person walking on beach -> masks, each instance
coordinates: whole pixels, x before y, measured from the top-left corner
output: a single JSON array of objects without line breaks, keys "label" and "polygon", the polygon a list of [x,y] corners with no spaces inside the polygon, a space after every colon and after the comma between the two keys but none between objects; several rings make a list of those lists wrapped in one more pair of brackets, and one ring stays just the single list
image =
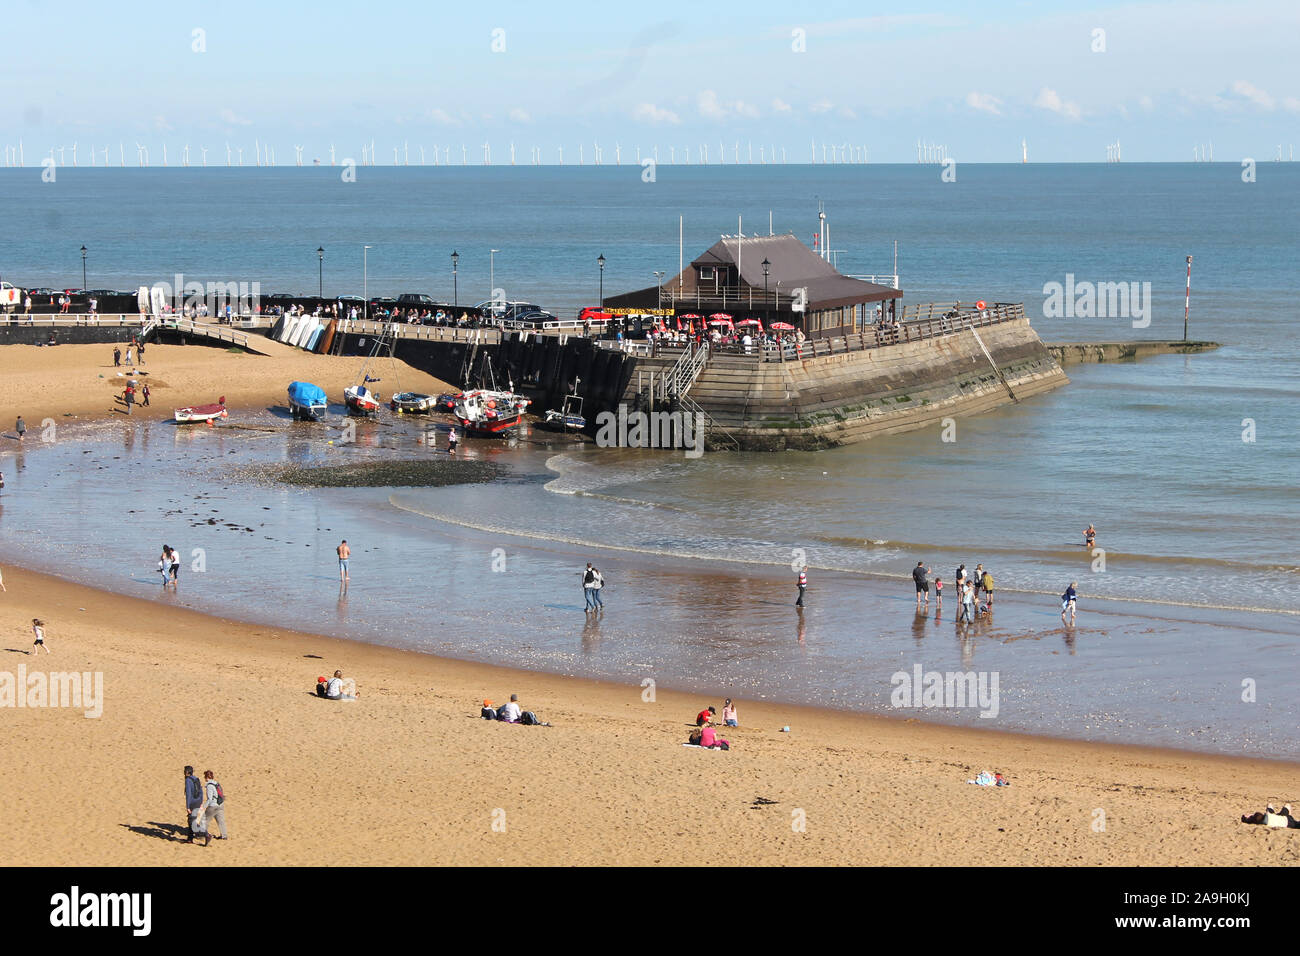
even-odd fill
[{"label": "person walking on beach", "polygon": [[173,548],[165,547],[165,553],[168,559],[171,583],[175,586],[178,582],[180,565],[179,553]]},{"label": "person walking on beach", "polygon": [[338,555],[340,579],[341,583],[346,582],[350,580],[349,571],[350,548],[346,539],[343,539],[340,544],[336,549]]},{"label": "person walking on beach", "polygon": [[142,407],[149,407],[150,403],[150,391],[149,386],[147,383],[142,386]]},{"label": "person walking on beach", "polygon": [[1069,616],[1068,624],[1074,625],[1076,613],[1077,591],[1077,582],[1072,581],[1062,596],[1062,607],[1061,616],[1063,623],[1066,622],[1067,612]]},{"label": "person walking on beach", "polygon": [[129,416],[132,412],[132,407],[134,400],[134,387],[130,385],[127,385],[124,391],[123,399],[126,407],[126,412]]},{"label": "person walking on beach", "polygon": [[941,610],[942,606],[942,591],[943,585],[941,579],[936,578],[934,583],[935,587],[936,606],[937,610]]},{"label": "person walking on beach", "polygon": [[971,577],[971,581],[974,591],[974,597],[978,603],[980,591],[982,587],[983,569],[982,563],[977,565]]},{"label": "person walking on beach", "polygon": [[143,342],[140,342],[137,346],[137,359],[140,365],[145,365],[145,346]]},{"label": "person walking on beach", "polygon": [[38,619],[33,619],[33,630],[35,637],[31,655],[36,656],[39,649],[44,648],[49,656],[51,652],[45,643],[44,622]]},{"label": "person walking on beach", "polygon": [[121,351],[119,347],[115,347],[113,351],[114,367],[120,367],[121,363]]},{"label": "person walking on beach", "polygon": [[965,564],[960,564],[957,568],[954,575],[955,584],[958,590],[958,598],[961,599],[961,589],[966,577]]},{"label": "person walking on beach", "polygon": [[795,607],[804,607],[804,599],[807,588],[807,566],[801,567],[798,573],[797,585],[798,589],[798,596]]},{"label": "person walking on beach", "polygon": [[596,576],[592,564],[588,562],[582,576],[585,602],[585,609],[588,611],[595,609],[593,598]]},{"label": "person walking on beach", "polygon": [[133,348],[128,344],[125,351],[125,362],[128,367],[133,365]]},{"label": "person walking on beach", "polygon": [[194,768],[188,765],[184,767],[184,788],[188,834],[185,842],[193,843],[195,834],[206,834],[200,809],[204,802],[202,782],[194,775]]},{"label": "person walking on beach", "polygon": [[224,794],[220,784],[215,780],[213,771],[207,769],[204,773],[204,798],[198,812],[202,817],[203,833],[205,840],[204,845],[208,846],[212,838],[210,825],[215,821],[221,830],[218,839],[228,840],[230,836],[224,814]]},{"label": "person walking on beach", "polygon": [[16,430],[19,441],[23,441],[25,435],[26,427],[25,421],[21,415],[19,415],[16,420]]},{"label": "person walking on beach", "polygon": [[919,610],[922,606],[924,594],[924,604],[928,606],[930,591],[928,577],[929,570],[920,560],[912,573],[916,590],[916,605]]},{"label": "person walking on beach", "polygon": [[981,586],[987,598],[986,603],[989,610],[991,610],[993,605],[994,585],[993,579],[990,572],[986,570],[982,574]]},{"label": "person walking on beach", "polygon": [[958,622],[964,621],[968,623],[974,621],[974,591],[973,586],[970,581],[964,581],[961,588],[961,593],[962,609],[959,615]]},{"label": "person walking on beach", "polygon": [[449,431],[448,440],[448,450],[449,454],[454,455],[456,452],[458,440],[458,434],[455,426],[452,426]]},{"label": "person walking on beach", "polygon": [[592,571],[594,578],[592,590],[592,599],[597,610],[603,610],[603,602],[600,593],[604,586],[604,579],[602,573],[597,569],[593,567]]},{"label": "person walking on beach", "polygon": [[30,318],[31,312],[31,300],[30,295],[26,295],[24,299],[24,315]]}]

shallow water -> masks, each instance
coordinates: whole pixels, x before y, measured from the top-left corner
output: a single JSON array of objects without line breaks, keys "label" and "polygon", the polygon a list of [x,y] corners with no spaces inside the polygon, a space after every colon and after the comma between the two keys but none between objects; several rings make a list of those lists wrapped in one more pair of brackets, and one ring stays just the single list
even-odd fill
[{"label": "shallow water", "polygon": [[[117,422],[61,428],[57,442],[4,453],[7,486],[0,496],[0,553],[9,560],[127,593],[235,617],[481,661],[638,683],[649,677],[664,686],[894,714],[891,675],[913,669],[997,673],[997,716],[979,717],[980,707],[903,710],[924,719],[1093,739],[1166,744],[1224,752],[1300,758],[1294,735],[1300,691],[1300,622],[1289,616],[1095,599],[1085,580],[1078,627],[1062,628],[1056,594],[1015,593],[1001,576],[993,620],[959,628],[951,591],[942,612],[915,616],[911,582],[820,567],[814,547],[807,609],[795,611],[791,552],[814,538],[796,524],[749,527],[751,551],[695,556],[708,535],[672,526],[688,511],[553,492],[555,456],[574,455],[538,432],[519,444],[467,440],[455,465],[491,462],[505,471],[498,482],[426,488],[303,488],[275,483],[266,474],[287,462],[305,468],[370,461],[446,459],[412,420],[359,424],[356,444],[337,444],[342,425],[287,424],[265,411],[237,423],[262,429]],[[594,560],[609,578],[602,615],[585,614],[578,570]],[[177,592],[162,589],[154,565],[163,542],[175,546],[185,559]],[[341,591],[333,549],[343,537],[353,546],[352,582]],[[867,549],[860,570],[908,568]],[[1242,680],[1258,682],[1258,703],[1242,703]],[[661,457],[656,465],[668,478],[682,465]]]}]

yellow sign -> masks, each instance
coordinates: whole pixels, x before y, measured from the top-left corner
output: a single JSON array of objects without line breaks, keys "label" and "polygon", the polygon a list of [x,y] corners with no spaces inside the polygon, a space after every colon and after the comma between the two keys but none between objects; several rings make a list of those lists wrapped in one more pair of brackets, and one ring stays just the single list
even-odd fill
[{"label": "yellow sign", "polygon": [[607,307],[603,311],[608,314],[615,315],[646,315],[671,316],[675,313],[673,309],[627,308],[611,308]]}]

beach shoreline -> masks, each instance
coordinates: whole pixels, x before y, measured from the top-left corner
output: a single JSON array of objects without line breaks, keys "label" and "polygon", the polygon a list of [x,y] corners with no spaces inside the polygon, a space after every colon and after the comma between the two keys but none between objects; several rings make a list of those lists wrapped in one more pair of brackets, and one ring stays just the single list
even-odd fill
[{"label": "beach shoreline", "polygon": [[[1291,798],[1296,763],[1125,745],[1089,743],[738,699],[742,727],[724,731],[734,749],[714,754],[682,747],[696,709],[722,700],[660,689],[647,702],[644,688],[445,659],[417,652],[229,621],[10,567],[2,606],[8,666],[103,672],[103,716],[92,721],[69,709],[6,709],[9,728],[0,751],[13,775],[0,809],[6,858],[19,865],[170,865],[219,862],[227,865],[493,863],[505,858],[521,864],[880,864],[1283,865],[1300,861],[1298,835],[1239,824],[1239,814]],[[234,840],[202,851],[179,842],[180,766],[215,769],[229,795]],[[484,694],[498,704],[514,692],[552,728],[510,727],[477,719]],[[337,668],[357,680],[360,701],[341,705],[313,697],[314,679]],[[33,615],[44,619],[52,655],[24,657]],[[965,783],[986,768],[1007,774],[1013,786],[992,791]],[[112,779],[112,799],[100,799],[84,783]],[[519,823],[492,829],[499,816]]]}]

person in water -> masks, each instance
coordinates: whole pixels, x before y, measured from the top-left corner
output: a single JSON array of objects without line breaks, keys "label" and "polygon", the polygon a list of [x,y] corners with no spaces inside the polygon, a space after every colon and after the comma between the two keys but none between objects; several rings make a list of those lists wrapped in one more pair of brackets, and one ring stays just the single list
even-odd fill
[{"label": "person in water", "polygon": [[1086,547],[1091,548],[1094,544],[1096,532],[1091,522],[1084,533],[1084,541]]}]

